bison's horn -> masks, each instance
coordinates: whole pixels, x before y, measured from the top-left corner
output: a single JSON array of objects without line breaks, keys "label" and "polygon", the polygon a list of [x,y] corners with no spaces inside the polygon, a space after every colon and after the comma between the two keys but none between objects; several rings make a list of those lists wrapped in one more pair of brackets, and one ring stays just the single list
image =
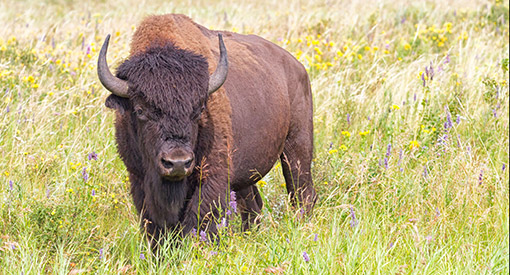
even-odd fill
[{"label": "bison's horn", "polygon": [[100,81],[104,87],[115,95],[120,96],[118,97],[128,98],[128,85],[126,81],[118,78],[113,75],[110,71],[107,64],[106,57],[110,36],[109,34],[105,40],[103,44],[99,54],[97,71],[98,75]]},{"label": "bison's horn", "polygon": [[228,70],[228,65],[227,52],[221,34],[218,34],[219,42],[220,54],[220,58],[216,69],[214,73],[210,76],[208,89],[208,93],[211,94],[213,93],[221,87],[225,81],[227,76]]}]

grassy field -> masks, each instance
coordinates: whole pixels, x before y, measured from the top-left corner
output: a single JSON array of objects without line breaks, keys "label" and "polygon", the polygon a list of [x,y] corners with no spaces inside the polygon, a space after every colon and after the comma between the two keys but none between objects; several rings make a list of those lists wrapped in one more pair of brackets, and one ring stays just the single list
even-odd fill
[{"label": "grassy field", "polygon": [[[307,1],[272,0],[250,1],[135,1],[5,0],[0,3],[0,221],[0,274],[124,274],[365,274],[509,274],[509,85],[509,7],[507,1],[402,1],[347,1],[329,0]],[[206,27],[259,35],[285,48],[303,63],[310,75],[314,95],[315,155],[313,166],[314,181],[320,197],[312,217],[299,221],[297,211],[289,206],[279,163],[259,184],[265,202],[260,227],[244,233],[239,230],[239,216],[222,233],[222,242],[214,245],[189,235],[176,246],[164,246],[157,255],[152,254],[139,228],[139,219],[129,194],[127,172],[116,151],[113,125],[114,113],[103,105],[108,92],[100,84],[96,75],[96,62],[100,44],[108,33],[114,35],[110,44],[109,61],[114,68],[128,55],[130,38],[141,19],[148,14],[184,13]]]}]

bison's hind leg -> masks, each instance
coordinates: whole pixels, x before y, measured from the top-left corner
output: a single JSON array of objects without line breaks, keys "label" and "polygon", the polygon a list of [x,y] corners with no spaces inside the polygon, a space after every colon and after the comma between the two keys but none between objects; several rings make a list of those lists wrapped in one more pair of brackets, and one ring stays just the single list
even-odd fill
[{"label": "bison's hind leg", "polygon": [[238,195],[239,200],[239,204],[242,220],[242,227],[243,231],[248,230],[252,224],[257,223],[257,216],[261,213],[261,209],[263,204],[260,194],[257,187],[254,184],[248,187],[240,190],[236,192]]},{"label": "bison's hind leg", "polygon": [[286,189],[290,195],[292,204],[297,207],[301,208],[310,214],[317,198],[312,179],[311,170],[311,164],[313,152],[313,142],[312,131],[304,131],[302,128],[301,131],[297,131],[291,132],[287,138],[282,155],[280,156],[282,168],[286,183]]}]

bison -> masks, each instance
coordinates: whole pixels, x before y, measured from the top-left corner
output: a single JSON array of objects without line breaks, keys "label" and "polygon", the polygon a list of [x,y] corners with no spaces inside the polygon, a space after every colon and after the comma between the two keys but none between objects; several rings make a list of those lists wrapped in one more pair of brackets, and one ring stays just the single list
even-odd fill
[{"label": "bison", "polygon": [[256,183],[269,171],[277,160],[281,160],[287,190],[294,205],[309,213],[317,199],[310,172],[313,149],[312,95],[308,76],[304,67],[287,51],[261,37],[207,29],[183,15],[168,14],[147,17],[140,24],[132,37],[130,55],[117,69],[115,77],[109,70],[106,59],[110,35],[106,37],[99,55],[97,70],[100,82],[110,93],[104,105],[116,111],[115,125],[117,149],[129,173],[130,189],[136,209],[140,213],[142,224],[149,236],[158,239],[169,230],[177,230],[185,234],[193,229],[206,231],[212,234],[217,233],[217,220],[228,207],[231,191],[236,195],[244,230],[250,226],[261,211],[262,201]]}]

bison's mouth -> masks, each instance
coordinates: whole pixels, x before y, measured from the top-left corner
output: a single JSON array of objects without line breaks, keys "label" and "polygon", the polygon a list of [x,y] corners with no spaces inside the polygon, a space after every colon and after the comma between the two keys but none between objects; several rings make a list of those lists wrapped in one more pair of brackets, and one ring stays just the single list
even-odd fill
[{"label": "bison's mouth", "polygon": [[167,176],[163,175],[162,178],[162,183],[165,184],[173,184],[181,182],[187,177],[185,176]]}]

